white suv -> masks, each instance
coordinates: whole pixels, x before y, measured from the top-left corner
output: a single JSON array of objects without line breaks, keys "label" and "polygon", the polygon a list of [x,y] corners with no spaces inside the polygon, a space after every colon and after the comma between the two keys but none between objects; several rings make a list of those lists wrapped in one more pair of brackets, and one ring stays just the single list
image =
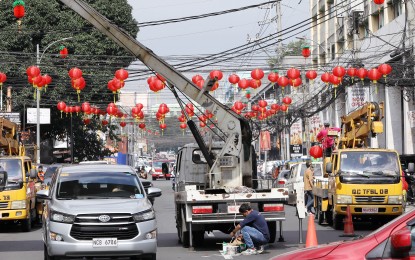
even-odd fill
[{"label": "white suv", "polygon": [[37,199],[42,199],[46,201],[43,217],[43,238],[45,259],[58,259],[62,257],[113,257],[124,256],[141,257],[149,259],[156,259],[157,245],[157,229],[155,215],[152,205],[147,198],[161,196],[161,189],[150,187],[147,195],[137,175],[132,167],[124,165],[79,165],[77,166],[64,166],[53,176],[49,190],[42,190],[37,193]]}]

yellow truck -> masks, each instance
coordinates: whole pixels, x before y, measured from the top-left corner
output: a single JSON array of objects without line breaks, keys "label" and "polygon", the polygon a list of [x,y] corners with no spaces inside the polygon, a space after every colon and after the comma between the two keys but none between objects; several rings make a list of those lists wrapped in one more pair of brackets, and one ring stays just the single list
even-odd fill
[{"label": "yellow truck", "polygon": [[392,149],[370,148],[370,139],[383,132],[383,125],[381,121],[384,116],[384,104],[380,103],[369,102],[358,109],[342,117],[342,130],[340,136],[335,132],[328,131],[327,138],[334,138],[336,142],[336,149],[329,148],[329,154],[325,150],[324,167],[326,180],[317,180],[313,189],[316,214],[319,224],[327,223],[332,224],[335,229],[341,229],[343,225],[343,219],[349,206],[354,221],[364,220],[385,222],[402,214],[404,209],[403,193],[401,175],[402,171],[398,153]]},{"label": "yellow truck", "polygon": [[[16,135],[16,124],[4,118],[0,118],[0,127],[1,133],[0,142],[0,146],[3,156],[0,156],[0,171],[7,174],[0,175],[0,188],[0,222],[8,221],[15,223],[20,223],[22,231],[28,232],[32,229],[32,224],[37,218],[36,203],[35,199],[36,189],[35,185],[37,172],[32,167],[32,161],[30,157],[24,155],[24,147],[19,145]],[[1,180],[1,176],[5,177]]]}]

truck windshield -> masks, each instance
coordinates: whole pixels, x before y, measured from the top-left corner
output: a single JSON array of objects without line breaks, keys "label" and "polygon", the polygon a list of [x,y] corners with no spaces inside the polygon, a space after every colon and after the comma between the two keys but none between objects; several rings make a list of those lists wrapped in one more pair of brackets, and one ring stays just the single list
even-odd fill
[{"label": "truck windshield", "polygon": [[340,168],[341,172],[354,173],[362,175],[363,173],[366,177],[377,176],[394,176],[392,177],[400,176],[399,160],[397,154],[393,152],[379,151],[354,151],[352,152],[342,152],[340,158]]},{"label": "truck windshield", "polygon": [[8,176],[8,182],[10,183],[21,182],[23,181],[22,168],[22,164],[20,159],[0,159],[0,166],[7,172]]},{"label": "truck windshield", "polygon": [[129,198],[135,199],[140,198],[144,198],[144,192],[140,186],[138,177],[134,174],[128,172],[124,173],[104,172],[75,172],[71,173],[61,172],[56,185],[56,195],[57,199],[106,199]]}]

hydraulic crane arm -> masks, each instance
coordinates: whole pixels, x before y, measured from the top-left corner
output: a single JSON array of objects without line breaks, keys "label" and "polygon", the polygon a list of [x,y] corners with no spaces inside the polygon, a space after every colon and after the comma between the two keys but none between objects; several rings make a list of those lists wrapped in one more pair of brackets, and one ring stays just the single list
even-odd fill
[{"label": "hydraulic crane arm", "polygon": [[[212,112],[217,120],[218,127],[227,134],[227,138],[231,138],[233,141],[226,144],[222,153],[240,157],[243,153],[246,161],[250,152],[245,151],[244,147],[249,147],[251,142],[251,130],[243,118],[224,105],[207,93],[207,91],[202,91],[187,78],[155,54],[150,50],[83,1],[79,0],[59,0],[93,25],[97,29],[137,58],[144,64],[164,77],[171,84],[206,109]],[[214,83],[214,80],[208,79],[207,82]]]},{"label": "hydraulic crane arm", "polygon": [[342,131],[342,135],[340,140],[340,144],[339,148],[355,148],[361,146],[368,147],[368,138],[375,135],[383,132],[383,125],[381,121],[384,116],[384,106],[383,102],[379,103],[372,102],[368,102],[360,108],[346,115],[341,118],[343,127]]}]

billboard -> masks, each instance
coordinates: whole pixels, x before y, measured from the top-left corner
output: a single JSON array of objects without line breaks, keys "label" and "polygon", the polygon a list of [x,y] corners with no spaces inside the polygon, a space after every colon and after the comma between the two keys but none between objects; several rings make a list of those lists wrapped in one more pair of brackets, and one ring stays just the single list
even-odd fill
[{"label": "billboard", "polygon": [[[40,108],[40,124],[50,124],[51,120],[50,119],[50,109],[48,108]],[[37,124],[37,108],[27,108],[27,124]]]},{"label": "billboard", "polygon": [[302,135],[303,137],[302,125],[302,121],[303,120],[299,119],[295,122],[294,122],[290,128],[290,151],[291,157],[299,157],[303,155],[302,146],[303,142]]},{"label": "billboard", "polygon": [[260,136],[260,150],[263,151],[267,151],[271,150],[271,146],[270,133],[269,131],[261,131]]},{"label": "billboard", "polygon": [[351,87],[347,87],[347,111],[345,112],[349,113],[364,105],[365,103],[369,102],[369,88],[367,85],[366,87],[361,84],[355,84]]}]

